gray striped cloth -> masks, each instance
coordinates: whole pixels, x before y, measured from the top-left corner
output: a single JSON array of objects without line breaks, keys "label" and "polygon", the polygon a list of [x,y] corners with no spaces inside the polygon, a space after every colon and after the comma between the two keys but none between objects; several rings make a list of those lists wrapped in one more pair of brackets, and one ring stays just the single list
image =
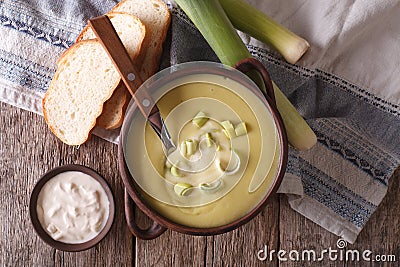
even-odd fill
[{"label": "gray striped cloth", "polygon": [[[315,28],[308,26],[299,29],[312,45],[309,55],[296,65],[288,64],[263,44],[241,33],[251,53],[265,65],[276,83],[306,119],[317,135],[319,143],[310,150],[302,152],[290,149],[288,169],[279,191],[287,195],[292,208],[323,227],[352,243],[379,205],[387,191],[389,180],[400,163],[400,92],[388,90],[391,80],[395,81],[396,73],[391,71],[371,81],[360,79],[376,73],[364,73],[372,69],[360,64],[359,69],[348,71],[335,67],[342,66],[344,60],[333,60],[328,67],[314,64],[317,57],[324,58],[325,62],[331,57],[314,32]],[[0,5],[0,100],[23,109],[41,114],[41,100],[56,69],[56,60],[66,48],[72,45],[89,18],[108,12],[119,1],[105,0],[60,1],[50,0],[1,0]],[[178,7],[169,3],[172,14],[172,23],[161,64],[161,68],[178,63],[197,60],[217,60],[216,56],[196,29]],[[306,24],[310,17],[295,14],[314,10],[297,8],[294,0],[286,0],[279,3],[287,6],[281,14],[294,13],[286,18],[276,17],[294,29]],[[96,129],[97,134],[113,142],[118,141],[118,131],[107,131]],[[270,0],[259,4],[267,12],[267,4],[274,5]],[[348,24],[343,23],[340,33],[342,38]],[[375,14],[371,11],[364,14],[364,21]],[[352,1],[340,1],[344,8]],[[291,5],[298,13],[289,11]],[[352,73],[361,74],[352,79]],[[348,13],[347,20],[353,16]],[[392,56],[399,58],[399,53]],[[372,56],[366,53],[364,57]]]}]

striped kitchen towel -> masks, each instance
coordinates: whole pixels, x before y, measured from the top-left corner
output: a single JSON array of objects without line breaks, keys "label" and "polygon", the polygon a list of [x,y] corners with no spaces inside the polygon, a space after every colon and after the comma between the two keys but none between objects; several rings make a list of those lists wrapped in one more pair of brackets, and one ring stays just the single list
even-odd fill
[{"label": "striped kitchen towel", "polygon": [[[271,0],[262,1],[248,0],[274,18],[309,41],[312,48],[297,65],[289,64],[264,44],[242,33],[241,36],[253,55],[267,67],[273,79],[305,118],[318,136],[318,145],[307,151],[290,150],[287,172],[280,188],[280,192],[287,194],[291,207],[295,210],[348,241],[352,243],[386,194],[389,180],[400,163],[400,76],[396,72],[400,63],[400,47],[397,42],[400,35],[400,3],[386,0],[367,4],[363,1],[307,1],[283,0],[278,2]],[[52,0],[26,0],[22,1],[2,0],[0,4],[0,101],[41,114],[41,100],[56,69],[56,60],[63,51],[73,43],[88,18],[107,13],[117,1],[107,0],[58,1]],[[198,60],[218,60],[199,33],[179,8],[169,2],[172,15],[170,38],[167,42],[161,66],[164,67],[182,62]],[[117,142],[118,131],[109,132],[97,130],[97,134],[111,141]]]},{"label": "striped kitchen towel", "polygon": [[[338,4],[325,2],[321,3],[312,2],[302,5],[292,0],[280,1],[278,6],[273,0],[253,3],[261,9],[307,39],[311,45],[310,51],[296,66],[285,62],[273,51],[269,51],[265,45],[241,33],[241,35],[252,54],[266,66],[272,78],[305,118],[317,135],[318,142],[312,149],[305,151],[290,150],[287,172],[278,192],[287,194],[292,208],[325,228],[352,243],[386,194],[389,180],[400,165],[400,79],[394,70],[400,64],[400,52],[400,48],[392,39],[400,35],[400,28],[390,28],[385,35],[377,30],[388,22],[376,22],[375,18],[389,12],[395,26],[400,20],[393,8],[400,12],[400,5],[393,1],[386,1],[374,7],[366,6],[350,12],[349,7],[354,1],[342,1]],[[200,35],[180,9],[172,8],[173,15],[172,28],[172,42],[170,55],[171,65],[185,61],[208,59],[217,60],[211,50],[203,48],[207,46]],[[381,53],[373,53],[377,45],[382,47],[382,43],[389,43]],[[349,33],[358,30],[363,30],[355,37]],[[353,53],[347,49],[362,50],[362,55],[358,50]],[[369,19],[374,21],[369,28],[364,25],[370,25]],[[318,14],[314,14],[312,10],[319,10]],[[370,17],[362,13],[369,11]],[[388,72],[387,67],[394,68]],[[379,38],[379,43],[373,40]],[[313,19],[315,24],[308,21]]]}]

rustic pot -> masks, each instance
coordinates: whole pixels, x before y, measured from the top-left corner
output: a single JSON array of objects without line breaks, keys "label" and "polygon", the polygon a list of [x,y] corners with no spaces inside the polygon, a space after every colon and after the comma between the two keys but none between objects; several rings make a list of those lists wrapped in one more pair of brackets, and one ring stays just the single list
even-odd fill
[{"label": "rustic pot", "polygon": [[[147,83],[155,90],[159,86],[167,82],[185,75],[202,74],[214,74],[221,75],[240,83],[245,86],[260,99],[265,106],[271,113],[277,128],[279,140],[280,151],[278,171],[271,188],[266,194],[264,198],[248,213],[244,216],[228,224],[221,226],[209,228],[197,228],[179,224],[163,216],[150,206],[146,202],[142,196],[134,179],[130,173],[125,160],[124,151],[124,147],[133,116],[137,108],[136,104],[132,103],[128,108],[121,130],[118,152],[120,173],[122,177],[125,187],[125,212],[127,223],[132,234],[141,239],[152,239],[157,237],[168,229],[187,234],[194,235],[214,235],[224,233],[233,230],[246,223],[256,216],[267,204],[271,195],[276,193],[285,172],[288,154],[288,143],[285,128],[276,106],[272,83],[267,72],[262,64],[256,60],[248,58],[237,63],[235,68],[242,72],[238,78],[237,72],[220,64],[200,62],[200,64],[192,63],[173,66],[152,77]],[[134,207],[135,205],[145,213],[153,222],[151,226],[145,229],[140,228],[135,221],[135,215]],[[266,92],[259,89],[244,73],[256,70],[261,74],[266,86]]]}]

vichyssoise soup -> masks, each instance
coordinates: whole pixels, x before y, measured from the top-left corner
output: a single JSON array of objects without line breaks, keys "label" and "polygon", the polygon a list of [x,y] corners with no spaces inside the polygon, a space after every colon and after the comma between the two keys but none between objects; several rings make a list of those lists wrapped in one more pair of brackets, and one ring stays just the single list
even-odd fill
[{"label": "vichyssoise soup", "polygon": [[139,112],[134,113],[124,146],[125,159],[130,172],[147,203],[162,215],[177,223],[191,227],[204,228],[216,227],[228,224],[246,215],[258,204],[271,189],[278,170],[280,152],[276,127],[272,115],[259,98],[242,85],[234,81],[217,75],[207,74],[188,77],[166,84],[152,95],[155,100],[177,149],[171,153],[166,153],[158,137]]}]

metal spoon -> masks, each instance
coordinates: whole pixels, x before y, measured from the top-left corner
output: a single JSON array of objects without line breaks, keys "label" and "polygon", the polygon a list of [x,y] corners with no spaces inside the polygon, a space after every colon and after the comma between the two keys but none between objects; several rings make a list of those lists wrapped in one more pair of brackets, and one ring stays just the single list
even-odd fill
[{"label": "metal spoon", "polygon": [[155,131],[161,140],[168,154],[175,150],[176,147],[172,141],[165,124],[155,103],[150,94],[144,90],[137,90],[142,83],[139,73],[133,63],[108,17],[104,15],[89,20],[88,23],[96,36],[108,54],[115,66],[128,90],[132,96],[141,112]]}]

